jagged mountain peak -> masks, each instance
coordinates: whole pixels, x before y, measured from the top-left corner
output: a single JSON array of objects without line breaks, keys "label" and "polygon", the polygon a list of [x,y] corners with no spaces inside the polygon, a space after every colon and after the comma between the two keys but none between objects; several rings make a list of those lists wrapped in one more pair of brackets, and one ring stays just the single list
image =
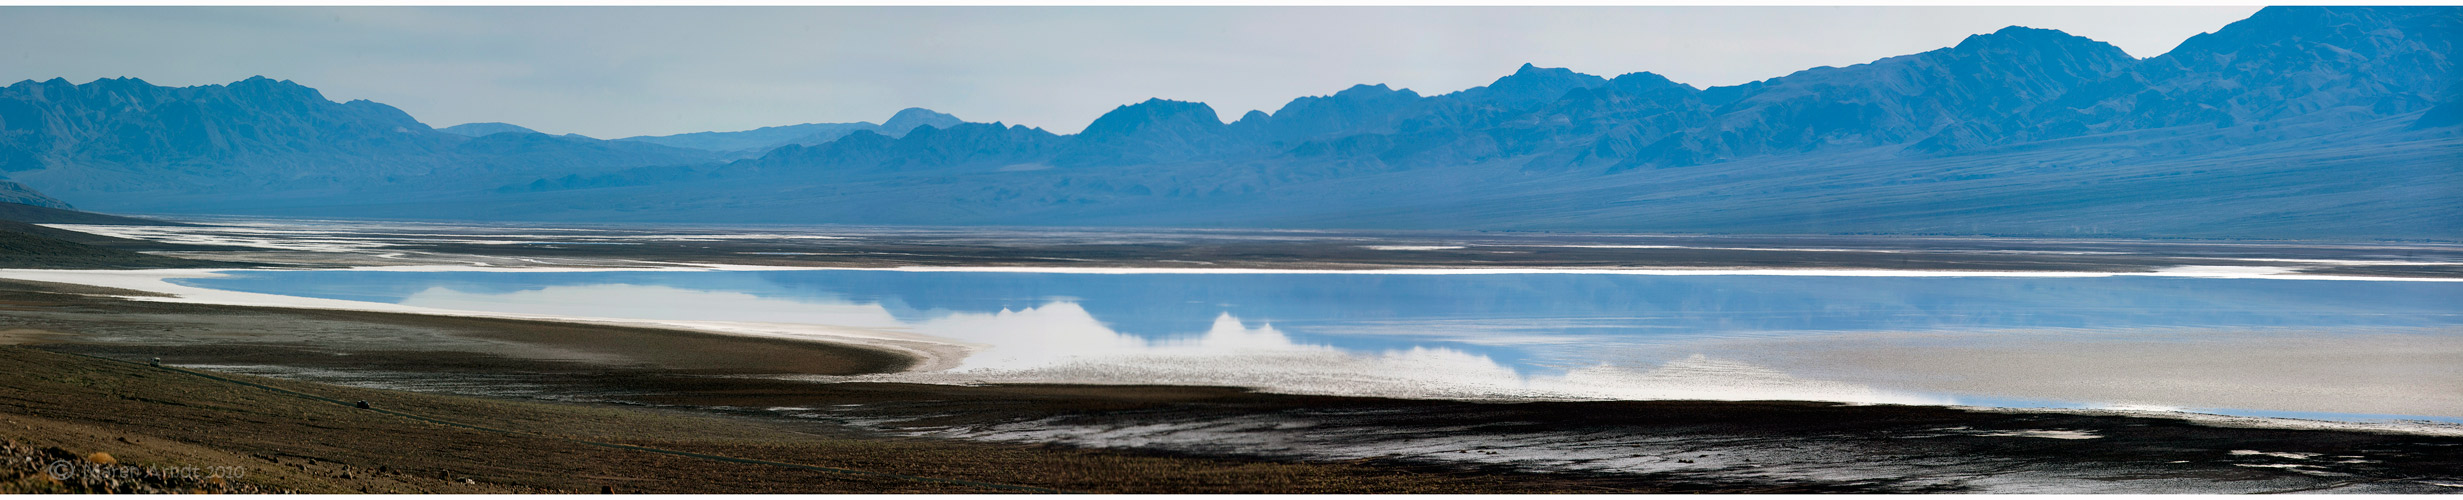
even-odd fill
[{"label": "jagged mountain peak", "polygon": [[[113,77],[99,78],[89,83],[91,85],[111,87],[116,86],[150,86],[153,85],[137,77],[124,77]],[[256,80],[264,80],[263,76],[258,76],[250,79],[234,83],[243,83]]]},{"label": "jagged mountain peak", "polygon": [[880,125],[881,129],[893,135],[903,134],[923,126],[945,129],[964,121],[955,116],[920,107],[911,107],[900,110]]},{"label": "jagged mountain peak", "polygon": [[2134,60],[2125,51],[2111,44],[2053,29],[2044,29],[2019,26],[2008,26],[1992,33],[1972,35],[1964,39],[1958,44],[1944,50],[1953,53],[2000,53],[2046,51],[2054,50],[2086,52],[2090,57],[2115,60]]},{"label": "jagged mountain peak", "polygon": [[324,100],[320,90],[285,79],[279,80],[262,76],[253,76],[224,86],[232,91],[260,95],[297,96]]},{"label": "jagged mountain peak", "polygon": [[1469,89],[1449,95],[1474,101],[1491,101],[1515,104],[1552,101],[1572,89],[1597,87],[1608,83],[1605,78],[1573,71],[1567,68],[1543,68],[1526,62],[1512,74],[1500,78],[1485,86]]},{"label": "jagged mountain peak", "polygon": [[1097,119],[1078,134],[1069,138],[1072,145],[1054,159],[1054,164],[1074,166],[1108,166],[1187,161],[1221,153],[1231,141],[1226,132],[1232,128],[1221,121],[1212,107],[1204,103],[1153,98],[1140,103],[1121,106]]},{"label": "jagged mountain peak", "polygon": [[2175,59],[2222,56],[2235,53],[2248,48],[2325,43],[2347,50],[2367,51],[2384,42],[2405,45],[2447,45],[2463,33],[2463,8],[2422,6],[2382,7],[2291,7],[2277,6],[2262,9],[2248,18],[2231,23],[2216,31],[2192,36],[2164,55]]},{"label": "jagged mountain peak", "polygon": [[1594,84],[1605,81],[1601,77],[1577,72],[1563,67],[1540,67],[1532,63],[1523,63],[1516,71],[1493,82],[1492,86],[1517,82],[1558,81],[1574,81],[1587,82]]},{"label": "jagged mountain peak", "polygon": [[2438,94],[2462,77],[2453,58],[2463,33],[2463,7],[2270,7],[2215,31],[2194,36],[2167,53],[2145,60],[2112,79],[2090,85],[2054,104],[2040,127],[2067,135],[2182,126],[2228,127],[2241,123],[2307,116],[2385,116],[2425,110],[2437,105]]},{"label": "jagged mountain peak", "polygon": [[1416,92],[1409,89],[1393,89],[1384,84],[1357,84],[1329,95],[1300,97],[1292,100],[1271,115],[1280,116],[1298,109],[1338,102],[1356,103],[1374,101],[1413,100],[1421,98]]},{"label": "jagged mountain peak", "polygon": [[1353,98],[1361,98],[1382,97],[1392,95],[1406,96],[1415,98],[1420,96],[1412,89],[1393,89],[1384,84],[1378,84],[1358,84],[1331,95],[1330,97]]},{"label": "jagged mountain peak", "polygon": [[2029,43],[2053,43],[2075,38],[2085,39],[2057,29],[2036,28],[2017,25],[2010,25],[1989,33],[1970,35],[1951,48],[1968,49],[1988,44],[2008,42]]},{"label": "jagged mountain peak", "polygon": [[1151,98],[1139,103],[1119,106],[1090,123],[1079,135],[1090,137],[1112,137],[1129,135],[1171,126],[1219,127],[1224,125],[1213,108],[1204,103]]},{"label": "jagged mountain peak", "polygon": [[1610,79],[1605,86],[1631,90],[1652,89],[1670,87],[1683,87],[1689,89],[1694,89],[1691,85],[1679,83],[1656,73],[1645,71],[1622,74]]},{"label": "jagged mountain peak", "polygon": [[1358,84],[1329,95],[1296,98],[1270,114],[1253,111],[1241,119],[1240,124],[1253,129],[1271,140],[1293,141],[1335,133],[1374,133],[1389,130],[1402,111],[1424,99],[1411,89],[1394,89],[1384,84]]},{"label": "jagged mountain peak", "polygon": [[63,78],[56,77],[46,80],[39,80],[30,79],[22,80],[0,89],[10,93],[27,94],[36,93],[59,92],[73,89],[77,86]]},{"label": "jagged mountain peak", "polygon": [[1939,153],[2032,138],[2042,118],[2029,113],[2085,84],[2106,79],[2138,62],[2116,46],[2058,31],[2012,26],[1992,33],[1969,36],[1954,46],[1843,67],[1820,67],[1743,85],[1705,89],[1700,97],[1716,108],[1707,124],[1639,150],[1644,163],[1691,165],[1754,156],[1912,144],[1918,152]]}]

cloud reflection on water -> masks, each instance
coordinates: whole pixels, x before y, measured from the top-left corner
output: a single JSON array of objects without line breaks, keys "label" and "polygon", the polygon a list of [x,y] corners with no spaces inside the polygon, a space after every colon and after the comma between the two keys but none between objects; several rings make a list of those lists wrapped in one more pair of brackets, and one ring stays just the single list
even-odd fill
[{"label": "cloud reflection on water", "polygon": [[435,286],[409,295],[400,304],[440,309],[627,319],[811,324],[913,333],[981,347],[953,370],[866,376],[853,379],[937,383],[1074,383],[1238,386],[1290,393],[1395,397],[1605,399],[1782,399],[1915,404],[1951,404],[1947,398],[1890,392],[1862,385],[1797,378],[1772,368],[1696,355],[1651,367],[1630,368],[1600,364],[1572,368],[1560,374],[1528,374],[1483,355],[1440,345],[1358,350],[1297,341],[1267,322],[1251,327],[1229,312],[1221,312],[1203,332],[1179,332],[1151,338],[1118,331],[1074,301],[1058,300],[1031,307],[984,312],[949,312],[903,321],[880,303],[808,298],[792,299],[651,285],[591,284],[484,293]]}]

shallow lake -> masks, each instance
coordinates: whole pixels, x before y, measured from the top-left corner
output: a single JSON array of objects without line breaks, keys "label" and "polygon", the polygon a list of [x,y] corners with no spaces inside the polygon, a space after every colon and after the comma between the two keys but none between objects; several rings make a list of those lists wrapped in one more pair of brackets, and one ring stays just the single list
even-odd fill
[{"label": "shallow lake", "polygon": [[[2024,406],[2152,406],[2264,415],[2344,417],[2463,417],[2462,404],[2436,398],[2455,392],[2453,369],[2437,369],[2463,332],[2463,283],[2150,277],[1921,277],[1569,274],[1121,274],[793,270],[783,271],[437,272],[361,271],[247,271],[177,283],[204,288],[472,311],[647,320],[811,324],[922,335],[978,347],[956,370],[905,376],[920,381],[1222,384],[1307,393],[1448,397],[1807,399],[1892,403]],[[2264,385],[2315,383],[2298,391],[2363,393],[2289,397]],[[2266,363],[2299,365],[2284,383],[2269,379],[2286,370]],[[2146,387],[2068,390],[2094,384],[2131,386],[2130,376]],[[2422,400],[2427,403],[2373,404],[2366,398]],[[2042,379],[2072,376],[2080,381],[2064,387]]]}]

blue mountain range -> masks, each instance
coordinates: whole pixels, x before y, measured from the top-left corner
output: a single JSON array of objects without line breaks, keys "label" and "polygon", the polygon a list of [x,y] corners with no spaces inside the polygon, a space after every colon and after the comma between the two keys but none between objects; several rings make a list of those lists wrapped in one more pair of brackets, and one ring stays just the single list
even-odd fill
[{"label": "blue mountain range", "polygon": [[2012,27],[1929,51],[1843,67],[1823,67],[1736,86],[1697,88],[1646,72],[1604,77],[1526,65],[1486,86],[1437,95],[1366,84],[1226,120],[1205,103],[1155,99],[1117,107],[1074,135],[999,123],[971,123],[918,107],[881,123],[828,123],[614,140],[547,135],[500,123],[431,129],[397,109],[368,101],[330,102],[308,87],[267,79],[172,89],[133,80],[23,82],[0,89],[0,172],[25,186],[89,210],[484,220],[1560,230],[1654,232],[1963,234],[2222,238],[2463,239],[2463,72],[2454,62],[2463,7],[2272,7],[2150,59],[2135,59],[2112,45],[2052,30]]}]

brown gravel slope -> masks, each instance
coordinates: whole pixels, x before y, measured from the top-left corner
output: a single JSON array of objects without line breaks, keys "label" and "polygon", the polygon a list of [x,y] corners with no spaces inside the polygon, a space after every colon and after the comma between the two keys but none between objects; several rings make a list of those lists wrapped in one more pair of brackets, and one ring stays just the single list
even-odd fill
[{"label": "brown gravel slope", "polygon": [[[207,372],[191,373],[20,347],[0,347],[0,407],[0,435],[15,449],[78,456],[107,452],[119,464],[143,469],[228,471],[234,487],[269,491],[419,493],[582,492],[757,493],[917,492],[1031,492],[935,480],[969,481],[1083,492],[1509,492],[1648,491],[1566,477],[1417,470],[1377,464],[1296,463],[1144,455],[1035,446],[866,436],[765,421],[649,410],[511,401],[341,387]],[[858,470],[862,473],[742,463],[592,445],[577,439],[670,449],[723,450],[732,457]],[[101,491],[20,471],[0,471],[0,492]],[[372,401],[377,409],[511,432],[506,434],[359,409],[268,389],[286,390],[339,401]]]}]

